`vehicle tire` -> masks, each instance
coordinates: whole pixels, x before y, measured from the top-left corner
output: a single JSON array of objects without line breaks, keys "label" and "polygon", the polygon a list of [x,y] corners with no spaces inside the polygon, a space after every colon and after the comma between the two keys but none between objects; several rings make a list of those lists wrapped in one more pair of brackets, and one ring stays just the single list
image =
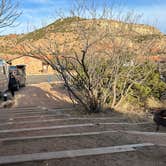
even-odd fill
[{"label": "vehicle tire", "polygon": [[25,82],[22,86],[23,87],[27,86],[26,85]]}]

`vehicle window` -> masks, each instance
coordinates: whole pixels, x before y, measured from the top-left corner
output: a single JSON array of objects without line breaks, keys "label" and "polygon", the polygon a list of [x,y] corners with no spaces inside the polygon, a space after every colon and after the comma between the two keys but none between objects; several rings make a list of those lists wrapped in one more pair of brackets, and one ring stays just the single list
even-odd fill
[{"label": "vehicle window", "polygon": [[3,74],[3,69],[1,65],[0,68],[0,74]]},{"label": "vehicle window", "polygon": [[17,69],[16,66],[11,66],[10,65],[9,70],[16,70]]},{"label": "vehicle window", "polygon": [[6,70],[4,65],[3,68],[3,74],[6,74]]}]

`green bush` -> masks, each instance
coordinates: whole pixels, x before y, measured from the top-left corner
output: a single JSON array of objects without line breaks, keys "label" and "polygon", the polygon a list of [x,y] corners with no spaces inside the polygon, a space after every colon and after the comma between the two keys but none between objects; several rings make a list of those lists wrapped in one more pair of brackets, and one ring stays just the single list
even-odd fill
[{"label": "green bush", "polygon": [[160,75],[158,71],[154,70],[147,78],[142,84],[139,84],[135,83],[132,89],[133,91],[134,96],[137,96],[140,100],[141,102],[145,101],[149,96],[150,98],[150,96],[155,98],[160,99],[161,95],[165,90],[166,92],[166,83],[164,82],[160,79]]}]

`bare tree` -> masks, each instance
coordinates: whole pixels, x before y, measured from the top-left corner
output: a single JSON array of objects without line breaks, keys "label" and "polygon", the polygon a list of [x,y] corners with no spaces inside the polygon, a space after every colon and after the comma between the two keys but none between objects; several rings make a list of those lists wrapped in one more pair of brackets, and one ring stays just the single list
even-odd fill
[{"label": "bare tree", "polygon": [[[56,34],[53,41],[50,36],[46,37],[44,43],[39,45],[32,44],[28,46],[24,47],[27,55],[42,59],[54,68],[62,78],[71,98],[74,98],[74,101],[80,104],[89,112],[100,112],[106,105],[116,109],[129,95],[132,95],[132,89],[135,84],[142,84],[151,72],[151,68],[148,72],[145,72],[146,67],[144,62],[139,62],[137,57],[140,53],[144,55],[143,50],[141,53],[139,48],[130,47],[130,38],[134,37],[134,32],[136,17],[133,13],[129,13],[126,17],[122,17],[125,22],[112,20],[113,15],[112,8],[104,6],[103,10],[98,11],[94,3],[90,5],[84,2],[76,1],[80,3],[75,3],[74,10],[70,10],[70,17],[66,18],[61,18],[61,21],[65,21],[69,19],[73,20],[67,28],[72,32],[70,35],[74,36],[74,41],[70,42],[69,37],[64,37],[63,42],[58,41]],[[86,18],[82,17],[86,15]],[[121,17],[119,13],[119,18]]]},{"label": "bare tree", "polygon": [[13,24],[16,20],[21,14],[22,13],[18,11],[18,3],[13,2],[10,0],[1,0],[0,3],[0,28],[8,27],[9,26],[13,25]]}]

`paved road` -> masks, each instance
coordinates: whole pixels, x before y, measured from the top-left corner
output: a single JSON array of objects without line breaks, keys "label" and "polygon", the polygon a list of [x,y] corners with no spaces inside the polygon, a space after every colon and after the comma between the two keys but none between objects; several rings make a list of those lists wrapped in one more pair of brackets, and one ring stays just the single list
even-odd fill
[{"label": "paved road", "polygon": [[57,76],[58,75],[28,75],[27,78],[27,84],[36,84],[44,82],[48,82],[55,81],[59,80]]}]

